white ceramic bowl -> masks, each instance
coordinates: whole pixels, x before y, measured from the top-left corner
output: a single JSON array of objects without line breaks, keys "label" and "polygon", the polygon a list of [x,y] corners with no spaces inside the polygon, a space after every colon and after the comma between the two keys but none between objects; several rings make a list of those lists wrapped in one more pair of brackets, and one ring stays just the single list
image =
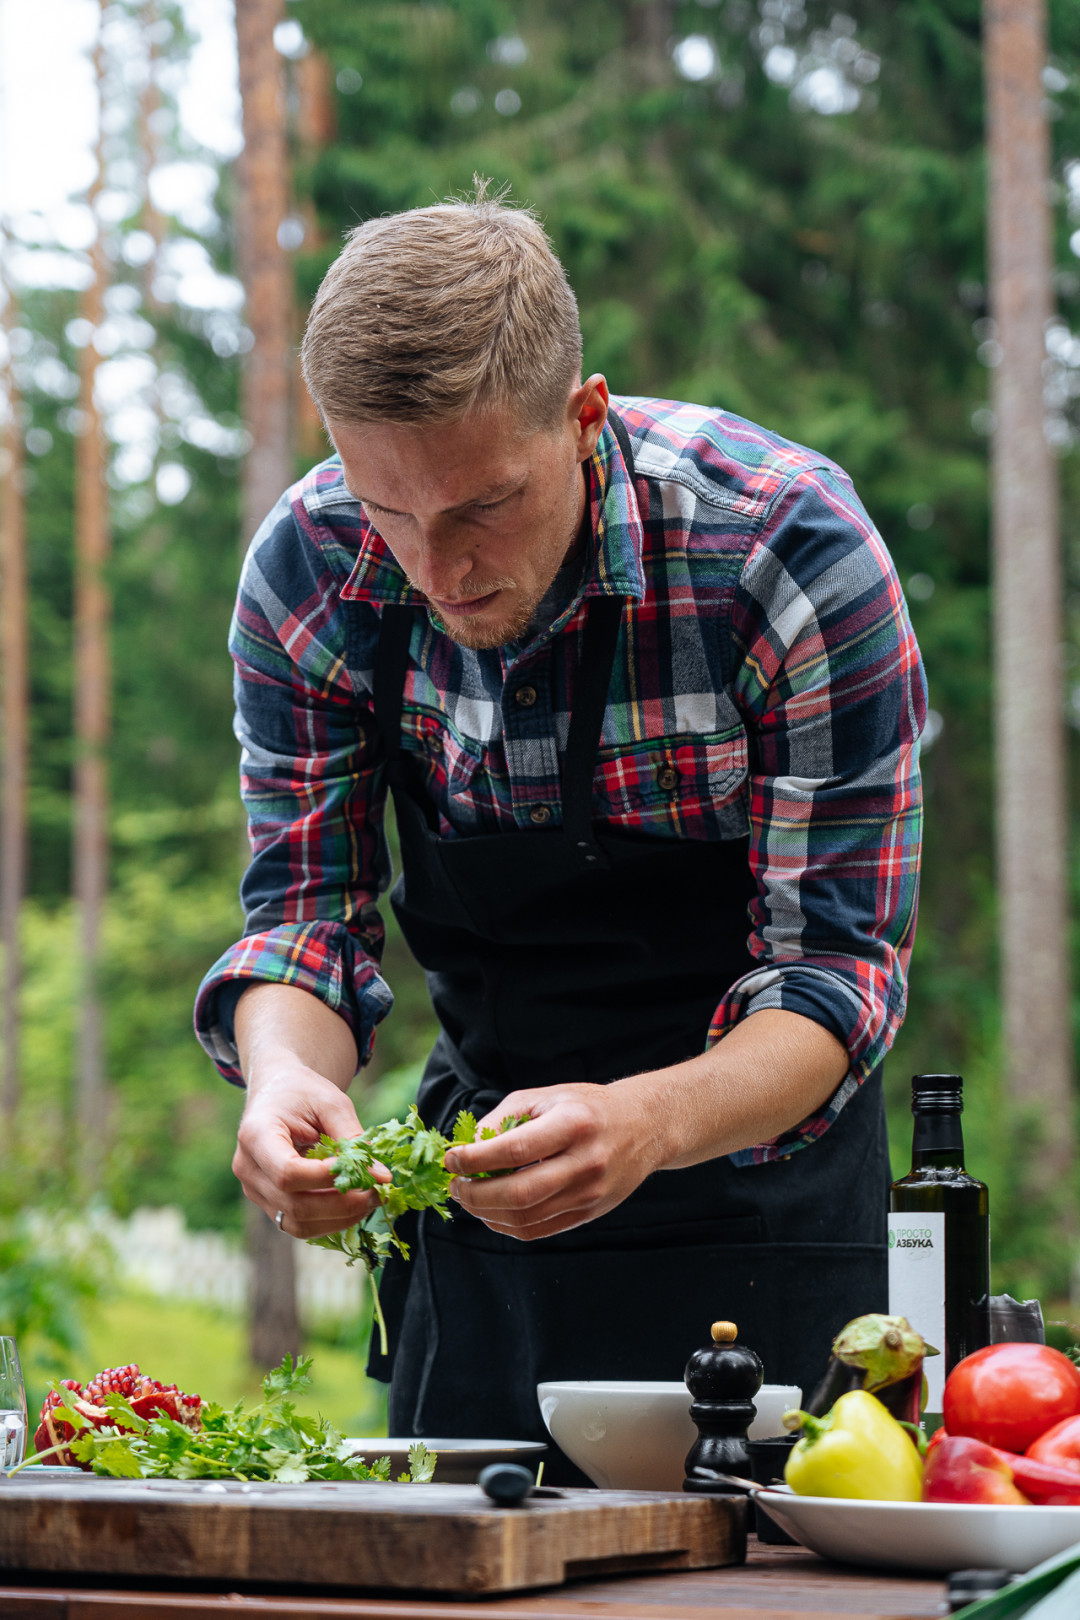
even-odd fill
[{"label": "white ceramic bowl", "polygon": [[[597,1485],[604,1488],[681,1491],[686,1457],[698,1434],[689,1414],[691,1398],[684,1383],[647,1381],[575,1380],[540,1383],[536,1389],[545,1426],[564,1453]],[[796,1386],[763,1385],[753,1400],[758,1412],[748,1434],[752,1440],[783,1434],[783,1412],[800,1406],[802,1391]]]}]

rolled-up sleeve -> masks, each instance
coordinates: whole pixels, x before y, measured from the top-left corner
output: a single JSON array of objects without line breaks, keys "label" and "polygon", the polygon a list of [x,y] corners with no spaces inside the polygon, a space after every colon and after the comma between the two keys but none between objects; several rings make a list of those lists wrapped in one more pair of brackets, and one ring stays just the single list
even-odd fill
[{"label": "rolled-up sleeve", "polygon": [[225,1077],[242,1084],[231,1026],[235,991],[222,998],[221,988],[243,980],[296,985],[319,997],[350,1024],[362,1063],[370,1056],[376,1025],[392,1006],[392,994],[378,971],[384,934],[376,903],[390,876],[383,824],[385,793],[378,738],[363,677],[350,668],[348,611],[340,599],[341,580],[328,564],[303,504],[294,492],[282,500],[255,537],[245,562],[229,639],[235,671],[236,732],[241,748],[241,791],[248,815],[252,858],[240,886],[246,921],[244,936],[215,963],[200,985],[195,1010],[196,1035]]},{"label": "rolled-up sleeve", "polygon": [[849,1051],[850,1071],[826,1106],[789,1133],[733,1156],[736,1162],[762,1162],[806,1145],[821,1135],[888,1050],[905,1014],[907,966],[915,930],[922,820],[918,751],[927,697],[919,653],[892,561],[848,483],[832,469],[815,469],[795,477],[778,498],[761,535],[746,555],[733,608],[734,692],[749,738],[750,861],[758,892],[751,904],[750,952],[759,965],[726,992],[714,1017],[709,1043],[719,1040],[741,1019],[763,1009],[789,1009],[833,1032]]}]

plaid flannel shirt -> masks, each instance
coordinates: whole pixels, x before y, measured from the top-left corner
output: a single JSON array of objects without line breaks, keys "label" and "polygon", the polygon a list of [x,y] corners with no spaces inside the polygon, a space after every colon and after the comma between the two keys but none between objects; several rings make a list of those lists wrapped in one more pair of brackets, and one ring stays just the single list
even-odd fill
[{"label": "plaid flannel shirt", "polygon": [[[613,431],[605,428],[588,469],[592,546],[580,589],[552,625],[529,641],[477,652],[459,647],[428,614],[417,614],[402,719],[404,745],[418,760],[445,838],[533,827],[529,813],[543,803],[560,824],[560,776],[588,598],[615,593],[626,601],[593,786],[597,823],[661,839],[749,837],[749,862],[758,888],[746,921],[754,969],[718,997],[709,1044],[757,1009],[786,1008],[822,1024],[847,1046],[851,1069],[825,1108],[788,1133],[732,1156],[737,1163],[762,1162],[821,1136],[888,1048],[905,1013],[905,971],[915,930],[921,826],[918,744],[926,707],[919,654],[892,561],[843,471],[825,458],[727,413],[671,401],[614,400],[634,442],[636,481],[631,483]],[[196,1029],[224,1076],[241,1081],[220,987],[235,979],[289,983],[316,994],[349,1022],[364,1062],[393,995],[378,971],[383,933],[376,902],[390,881],[382,752],[372,716],[372,674],[383,604],[421,601],[351,493],[333,456],[286,493],[254,537],[244,566],[232,632],[243,795],[249,813],[253,859],[242,883],[246,933],[209,971],[197,996]],[[541,699],[525,711],[510,698],[527,672]],[[642,927],[663,896],[642,896]]]}]

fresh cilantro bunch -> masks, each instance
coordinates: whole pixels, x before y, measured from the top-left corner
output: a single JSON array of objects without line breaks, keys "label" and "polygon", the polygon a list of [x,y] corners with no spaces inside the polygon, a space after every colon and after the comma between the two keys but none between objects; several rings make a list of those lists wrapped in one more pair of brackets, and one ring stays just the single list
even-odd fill
[{"label": "fresh cilantro bunch", "polygon": [[[324,1135],[307,1157],[336,1160],[334,1183],[338,1191],[375,1190],[381,1206],[361,1223],[346,1230],[308,1240],[311,1244],[344,1253],[348,1264],[362,1263],[371,1277],[374,1306],[383,1356],[387,1354],[386,1328],[374,1275],[393,1251],[408,1261],[409,1245],[399,1236],[394,1223],[408,1210],[432,1209],[443,1219],[449,1218],[448,1198],[452,1175],[445,1167],[445,1156],[451,1146],[470,1145],[478,1139],[476,1118],[465,1110],[458,1114],[451,1139],[425,1127],[414,1104],[404,1121],[390,1120],[353,1139],[336,1140]],[[490,1139],[527,1121],[528,1115],[505,1117],[497,1131],[488,1126],[479,1132],[479,1140]],[[391,1183],[376,1182],[372,1168],[377,1161],[391,1172]],[[507,1172],[481,1173],[476,1180]]]},{"label": "fresh cilantro bunch", "polygon": [[[202,1426],[195,1431],[159,1413],[148,1420],[137,1415],[123,1396],[108,1394],[101,1403],[115,1421],[115,1427],[90,1428],[69,1443],[71,1452],[97,1474],[118,1478],[227,1479],[297,1484],[307,1481],[389,1481],[391,1461],[386,1456],[369,1465],[350,1453],[348,1443],[325,1419],[299,1414],[289,1397],[310,1386],[311,1359],[285,1356],[280,1367],[263,1377],[263,1401],[246,1412],[242,1402],[229,1409],[210,1403],[201,1407]],[[400,1476],[401,1481],[424,1482],[431,1480],[438,1457],[418,1442],[409,1449],[409,1474]],[[82,1430],[86,1421],[77,1411],[62,1405],[54,1411],[54,1419]],[[62,1399],[69,1393],[57,1384],[53,1386]],[[31,1463],[51,1454],[44,1452],[26,1460]]]}]

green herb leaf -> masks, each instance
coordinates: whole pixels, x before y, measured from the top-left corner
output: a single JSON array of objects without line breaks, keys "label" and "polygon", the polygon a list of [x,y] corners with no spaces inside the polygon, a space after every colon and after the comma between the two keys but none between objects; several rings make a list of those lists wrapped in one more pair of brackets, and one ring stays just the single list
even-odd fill
[{"label": "green herb leaf", "polygon": [[[339,1191],[375,1190],[380,1206],[364,1221],[346,1230],[307,1240],[313,1245],[342,1253],[348,1265],[363,1264],[371,1279],[374,1311],[383,1356],[388,1352],[387,1332],[374,1276],[393,1252],[408,1261],[409,1247],[396,1231],[395,1222],[408,1210],[432,1209],[443,1219],[449,1219],[448,1198],[452,1175],[445,1167],[445,1156],[451,1145],[468,1145],[476,1140],[477,1122],[472,1114],[461,1110],[455,1122],[452,1141],[425,1127],[414,1104],[404,1122],[394,1119],[376,1126],[359,1138],[336,1140],[323,1136],[307,1157],[337,1160],[334,1184]],[[497,1133],[486,1126],[480,1137],[490,1137],[523,1124],[530,1116],[506,1116]],[[376,1181],[372,1169],[379,1162],[392,1176],[389,1184]],[[489,1173],[481,1172],[474,1179],[489,1179]],[[512,1173],[500,1170],[493,1175]]]},{"label": "green herb leaf", "polygon": [[113,1439],[98,1447],[94,1454],[93,1459],[95,1472],[118,1478],[143,1478],[143,1470],[139,1458],[133,1448],[125,1442],[128,1437],[118,1434]]},{"label": "green herb leaf", "polygon": [[407,1477],[414,1483],[429,1483],[433,1477],[438,1458],[437,1453],[429,1451],[421,1442],[417,1441],[409,1448],[409,1473]]},{"label": "green herb leaf", "polygon": [[471,1112],[461,1111],[457,1117],[453,1131],[452,1140],[452,1145],[469,1145],[476,1141],[477,1122],[475,1117]]}]

